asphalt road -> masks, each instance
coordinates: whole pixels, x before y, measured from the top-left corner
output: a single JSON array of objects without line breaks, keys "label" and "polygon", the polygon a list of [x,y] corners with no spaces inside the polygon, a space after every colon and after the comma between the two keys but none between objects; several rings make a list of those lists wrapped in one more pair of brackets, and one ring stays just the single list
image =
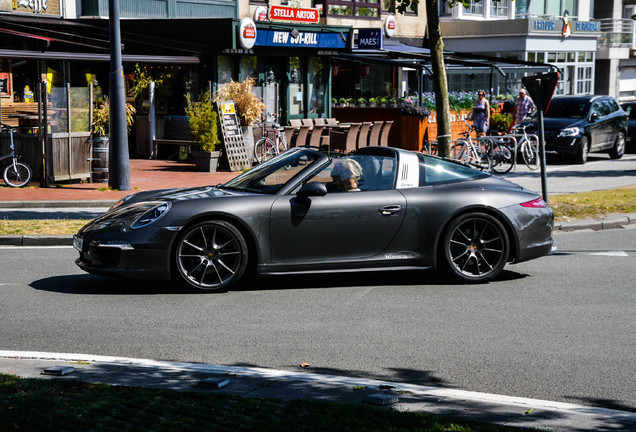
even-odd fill
[{"label": "asphalt road", "polygon": [[310,363],[312,372],[364,377],[590,405],[636,411],[636,329],[633,272],[636,262],[636,228],[598,232],[584,231],[556,234],[557,254],[508,267],[499,280],[485,285],[465,286],[448,284],[431,272],[361,274],[341,276],[280,277],[263,279],[226,294],[180,294],[168,284],[116,280],[83,274],[74,264],[75,250],[68,248],[0,248],[3,270],[0,276],[0,350],[67,352],[298,370],[300,363]]}]

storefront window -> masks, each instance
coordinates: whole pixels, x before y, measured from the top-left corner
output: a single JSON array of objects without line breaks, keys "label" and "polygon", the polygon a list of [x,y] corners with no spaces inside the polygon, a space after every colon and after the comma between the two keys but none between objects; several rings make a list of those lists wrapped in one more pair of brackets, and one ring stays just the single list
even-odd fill
[{"label": "storefront window", "polygon": [[491,0],[491,16],[496,17],[507,17],[508,15],[508,0],[503,0],[495,1]]},{"label": "storefront window", "polygon": [[325,112],[325,76],[324,63],[322,58],[316,57],[309,58],[309,93],[310,97],[309,104],[309,114],[317,114],[319,116]]},{"label": "storefront window", "polygon": [[315,2],[318,3],[322,3],[328,12],[328,15],[340,15],[375,18],[379,17],[380,15],[381,0],[368,0],[364,1],[356,0],[324,0],[324,2]]},{"label": "storefront window", "polygon": [[303,100],[305,84],[305,79],[306,75],[303,70],[301,61],[299,57],[291,57],[289,64],[289,91],[288,95],[289,99],[288,104],[288,112],[290,116],[297,116],[304,115],[304,109]]},{"label": "storefront window", "polygon": [[233,71],[234,73],[233,61],[231,57],[227,56],[218,56],[218,81],[219,85],[225,84],[230,82],[234,76]]},{"label": "storefront window", "polygon": [[483,4],[484,2],[480,0],[470,0],[470,3],[468,7],[464,9],[464,14],[469,15],[483,15]]},{"label": "storefront window", "polygon": [[249,78],[253,78],[257,79],[258,75],[258,70],[257,68],[258,64],[258,60],[256,56],[242,56],[240,62],[240,80],[242,81]]}]

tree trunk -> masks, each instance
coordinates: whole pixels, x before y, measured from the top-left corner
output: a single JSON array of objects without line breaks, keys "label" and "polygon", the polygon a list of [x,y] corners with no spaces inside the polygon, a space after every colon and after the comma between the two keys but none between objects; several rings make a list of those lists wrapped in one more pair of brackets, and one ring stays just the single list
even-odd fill
[{"label": "tree trunk", "polygon": [[438,0],[426,0],[426,8],[429,38],[429,47],[431,51],[431,59],[433,75],[434,92],[436,96],[436,106],[438,129],[438,136],[437,134],[439,156],[446,157],[450,156],[450,151],[452,140],[451,134],[450,113],[447,78],[444,60],[444,45],[441,34],[438,9]]}]

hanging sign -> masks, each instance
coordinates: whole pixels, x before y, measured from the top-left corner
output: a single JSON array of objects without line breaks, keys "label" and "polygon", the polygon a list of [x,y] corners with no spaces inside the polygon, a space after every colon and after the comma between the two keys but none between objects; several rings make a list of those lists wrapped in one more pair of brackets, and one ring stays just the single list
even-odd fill
[{"label": "hanging sign", "polygon": [[386,36],[390,37],[394,36],[396,29],[396,21],[395,16],[391,15],[388,15],[385,20],[385,24],[384,28]]},{"label": "hanging sign", "polygon": [[319,9],[310,8],[293,8],[285,6],[280,6],[274,5],[270,7],[269,18],[273,21],[302,22],[303,23],[318,23],[320,16]]},{"label": "hanging sign", "polygon": [[254,18],[253,16],[254,21],[267,21],[268,17],[268,11],[266,7],[264,6],[259,6],[255,9],[254,14]]},{"label": "hanging sign", "polygon": [[0,72],[0,96],[2,96],[6,97],[11,95],[10,80],[10,74],[7,72]]},{"label": "hanging sign", "polygon": [[347,34],[337,33],[303,32],[299,32],[295,38],[290,31],[284,30],[262,30],[258,32],[256,46],[278,46],[308,48],[347,48]]},{"label": "hanging sign", "polygon": [[242,18],[239,23],[238,29],[239,35],[239,42],[242,48],[247,49],[251,49],[255,45],[257,34],[257,30],[255,24],[253,20],[249,18]]}]

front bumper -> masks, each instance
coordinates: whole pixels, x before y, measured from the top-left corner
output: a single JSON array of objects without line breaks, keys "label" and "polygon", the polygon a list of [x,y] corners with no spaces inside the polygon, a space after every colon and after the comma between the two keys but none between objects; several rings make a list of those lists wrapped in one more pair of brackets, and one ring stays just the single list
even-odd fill
[{"label": "front bumper", "polygon": [[562,154],[576,154],[579,149],[579,144],[578,142],[581,137],[580,135],[572,137],[566,137],[546,139],[545,148],[546,152],[554,152]]},{"label": "front bumper", "polygon": [[120,276],[132,278],[154,280],[170,280],[169,246],[161,244],[141,243],[136,244],[124,241],[112,241],[89,239],[75,235],[73,244],[79,253],[79,257],[75,262],[83,270],[91,274],[107,276]]}]

